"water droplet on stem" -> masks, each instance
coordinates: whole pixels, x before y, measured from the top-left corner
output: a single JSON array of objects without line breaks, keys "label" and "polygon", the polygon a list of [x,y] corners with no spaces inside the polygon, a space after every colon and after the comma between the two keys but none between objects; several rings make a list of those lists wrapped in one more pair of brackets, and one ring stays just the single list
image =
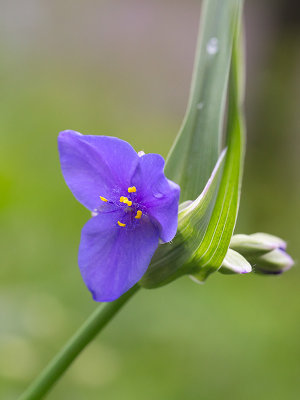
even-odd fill
[{"label": "water droplet on stem", "polygon": [[217,53],[219,49],[219,42],[217,38],[213,37],[208,42],[206,48],[208,54],[213,55]]}]

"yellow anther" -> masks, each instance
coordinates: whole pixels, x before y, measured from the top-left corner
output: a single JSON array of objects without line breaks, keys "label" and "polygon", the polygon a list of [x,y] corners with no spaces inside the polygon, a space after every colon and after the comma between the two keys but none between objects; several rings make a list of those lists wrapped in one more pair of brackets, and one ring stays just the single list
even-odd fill
[{"label": "yellow anther", "polygon": [[105,197],[100,196],[100,199],[105,202],[109,202],[108,201]]},{"label": "yellow anther", "polygon": [[135,217],[136,219],[140,219],[142,216],[142,211],[140,210],[138,210],[136,216]]},{"label": "yellow anther", "polygon": [[124,227],[127,225],[124,223],[122,223],[119,221],[117,222],[120,227]]},{"label": "yellow anther", "polygon": [[132,204],[132,201],[128,200],[128,198],[123,196],[120,197],[120,202],[121,202],[128,205],[129,206],[133,205]]},{"label": "yellow anther", "polygon": [[136,187],[134,186],[128,188],[128,193],[135,193],[136,191]]}]

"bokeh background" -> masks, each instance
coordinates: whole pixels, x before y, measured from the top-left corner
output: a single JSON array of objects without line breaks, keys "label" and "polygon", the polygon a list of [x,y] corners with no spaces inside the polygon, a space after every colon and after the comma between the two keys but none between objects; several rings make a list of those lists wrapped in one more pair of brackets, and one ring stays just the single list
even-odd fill
[{"label": "bokeh background", "polygon": [[[0,261],[0,398],[14,399],[93,310],[95,306],[81,279],[77,265],[77,252],[81,228],[90,215],[73,197],[62,180],[56,146],[57,135],[60,130],[73,129],[83,133],[115,135],[128,141],[138,150],[167,154],[183,117],[188,96],[200,10],[200,1],[134,0],[62,0],[0,0]],[[141,291],[77,360],[49,396],[49,400],[84,399],[128,400],[234,399],[295,400],[300,398],[300,332],[299,269],[298,265],[281,277],[213,275],[202,287],[185,278],[159,290]],[[243,189],[237,232],[249,233],[265,231],[287,238],[290,252],[296,261],[300,259],[299,104],[300,98],[299,1],[248,0],[245,9],[245,23],[247,39],[247,88],[246,103],[248,142]]]}]

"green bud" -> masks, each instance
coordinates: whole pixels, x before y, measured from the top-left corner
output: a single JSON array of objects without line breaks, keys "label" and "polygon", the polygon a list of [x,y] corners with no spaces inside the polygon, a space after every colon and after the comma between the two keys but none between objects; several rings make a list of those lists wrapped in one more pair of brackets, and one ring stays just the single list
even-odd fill
[{"label": "green bud", "polygon": [[263,274],[280,274],[293,266],[294,262],[290,255],[286,253],[286,242],[278,237],[264,233],[254,233],[256,234],[247,235],[239,234],[232,237],[230,244],[230,248],[238,252],[246,258],[248,262],[250,262],[253,268],[253,272]]},{"label": "green bud", "polygon": [[278,248],[270,252],[259,257],[255,261],[253,258],[253,268],[254,272],[262,274],[280,274],[290,269],[294,264],[293,258],[283,250]]},{"label": "green bud", "polygon": [[250,273],[252,270],[251,264],[240,254],[232,249],[228,249],[228,251],[225,258],[219,271],[220,272],[224,274],[239,274]]},{"label": "green bud", "polygon": [[256,257],[267,253],[278,248],[285,250],[286,248],[286,243],[282,239],[275,236],[263,233],[254,233],[256,234],[247,235],[241,234],[233,235],[230,244],[230,248],[238,252],[247,258],[248,257]]}]

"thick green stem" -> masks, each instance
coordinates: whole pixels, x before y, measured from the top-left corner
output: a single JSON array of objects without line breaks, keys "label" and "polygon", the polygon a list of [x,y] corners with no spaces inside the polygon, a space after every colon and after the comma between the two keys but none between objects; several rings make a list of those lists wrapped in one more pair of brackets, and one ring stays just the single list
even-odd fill
[{"label": "thick green stem", "polygon": [[42,398],[58,380],[63,374],[79,354],[92,340],[108,323],[122,307],[138,290],[140,287],[137,283],[134,287],[118,299],[112,302],[100,304],[98,307],[74,335],[41,373],[21,396],[18,400],[37,400]]}]

